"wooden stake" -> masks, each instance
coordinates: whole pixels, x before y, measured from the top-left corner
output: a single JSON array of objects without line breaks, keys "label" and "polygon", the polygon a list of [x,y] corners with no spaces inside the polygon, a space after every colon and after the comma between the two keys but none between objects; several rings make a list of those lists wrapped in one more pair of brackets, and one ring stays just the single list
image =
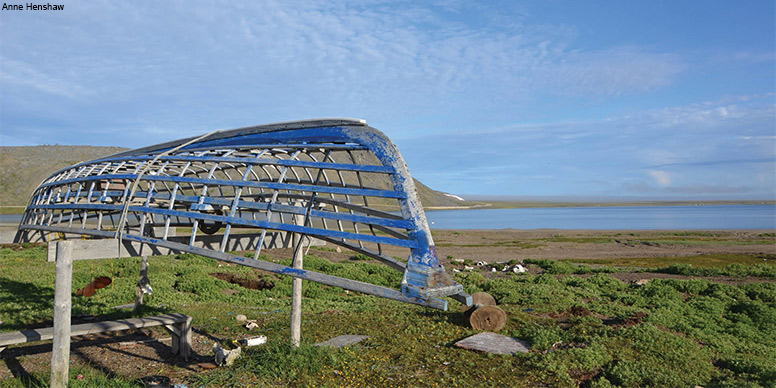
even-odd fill
[{"label": "wooden stake", "polygon": [[56,247],[56,268],[54,310],[53,347],[52,351],[50,388],[67,388],[69,372],[71,321],[72,266],[72,241],[58,241]]},{"label": "wooden stake", "polygon": [[[292,297],[290,334],[291,336],[291,345],[294,347],[299,347],[301,340],[301,313],[302,291],[302,279],[298,278],[294,278],[292,282]],[[303,269],[303,257],[304,251],[302,248],[302,244],[304,237],[302,234],[294,234],[295,246],[293,262],[292,266],[296,269]]]}]

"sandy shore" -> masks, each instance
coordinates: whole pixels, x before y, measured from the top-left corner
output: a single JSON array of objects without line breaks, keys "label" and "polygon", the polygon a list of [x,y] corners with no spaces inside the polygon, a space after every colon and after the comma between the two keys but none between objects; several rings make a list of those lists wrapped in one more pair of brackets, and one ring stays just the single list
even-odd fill
[{"label": "sandy shore", "polygon": [[[438,256],[443,265],[449,265],[453,259],[468,259],[474,262],[503,263],[512,260],[537,259],[591,259],[679,257],[709,254],[733,254],[763,256],[776,258],[776,230],[710,230],[706,231],[652,230],[560,230],[556,229],[524,230],[507,229],[503,230],[432,230]],[[349,259],[354,254],[344,249],[341,253],[325,250],[315,249],[310,253],[336,262]],[[407,249],[388,246],[383,246],[384,252],[390,256],[407,257]],[[275,257],[291,257],[291,249],[277,249],[266,252]]]},{"label": "sandy shore", "polygon": [[548,259],[581,258],[587,259],[610,258],[684,256],[718,253],[747,254],[776,254],[776,237],[772,237],[775,230],[724,230],[702,231],[642,230],[559,230],[555,229],[525,230],[506,229],[508,230],[436,230],[432,232],[439,257],[444,258],[450,256],[503,262],[515,259]]},{"label": "sandy shore", "polygon": [[[527,230],[504,229],[500,230],[432,230],[438,256],[443,264],[448,264],[452,258],[469,259],[474,261],[507,262],[511,260],[538,259],[594,259],[617,258],[675,257],[716,254],[776,255],[776,230],[709,230],[705,231],[657,230],[571,230],[549,229]],[[316,255],[335,261],[346,260],[354,254],[346,250],[340,253],[327,251],[315,251]],[[16,225],[1,225],[0,230],[0,243],[11,242],[16,230]],[[388,246],[384,246],[385,253],[391,256],[406,257],[407,249]],[[291,253],[281,249],[270,252],[275,257],[285,257]]]}]

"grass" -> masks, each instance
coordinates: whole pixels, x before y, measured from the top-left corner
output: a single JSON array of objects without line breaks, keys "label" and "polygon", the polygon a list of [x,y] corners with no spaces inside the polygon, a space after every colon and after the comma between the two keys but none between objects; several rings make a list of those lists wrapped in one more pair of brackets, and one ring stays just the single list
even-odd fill
[{"label": "grass", "polygon": [[499,241],[497,242],[487,242],[480,244],[467,244],[445,243],[440,243],[434,244],[438,247],[489,247],[494,246],[513,247],[523,249],[528,249],[541,247],[546,245],[541,243],[536,243],[521,241]]},{"label": "grass", "polygon": [[633,245],[679,245],[688,246],[733,245],[747,245],[776,244],[776,240],[774,235],[770,233],[763,233],[751,238],[744,239],[732,233],[726,232],[710,232],[682,231],[680,232],[673,232],[661,233],[655,236],[638,236],[634,233],[605,235],[597,236],[555,236],[536,240],[547,242],[591,244],[602,244],[617,243]]},{"label": "grass", "polygon": [[[474,333],[451,300],[452,311],[443,312],[359,294],[305,281],[302,347],[293,349],[287,345],[291,279],[260,272],[246,267],[220,265],[217,261],[189,254],[151,258],[149,274],[154,290],[140,316],[172,310],[192,315],[196,330],[227,342],[249,332],[234,323],[233,315],[241,313],[262,321],[257,333],[270,337],[267,345],[248,349],[235,364],[177,379],[191,387],[313,387],[490,387],[494,386],[603,387],[740,387],[774,387],[776,381],[776,284],[756,283],[735,286],[700,280],[654,280],[641,287],[620,282],[601,269],[564,262],[534,261],[548,272],[590,271],[590,277],[514,274],[488,279],[478,272],[453,274],[468,292],[485,291],[495,296],[509,321],[500,333],[524,339],[532,345],[532,352],[513,356],[486,355],[456,348],[453,343]],[[22,249],[0,248],[0,320],[4,321],[1,332],[50,323],[54,265],[45,261],[45,247],[32,245]],[[91,298],[73,297],[74,314],[130,315],[110,307],[132,301],[139,259],[121,260],[76,261],[74,268],[73,292],[98,274],[114,277],[114,284]],[[306,268],[397,288],[402,275],[382,265],[361,261],[335,263],[313,256],[305,256]],[[110,376],[89,364],[72,368],[72,387],[122,387],[139,386],[133,378]],[[264,278],[276,285],[270,290],[248,290],[209,276],[216,271]],[[371,337],[352,349],[320,349],[311,344],[344,334],[363,334]],[[36,372],[26,384],[16,379],[0,380],[0,387],[46,386],[48,372]],[[84,374],[84,380],[75,380],[76,374]],[[226,296],[226,288],[238,292]]]},{"label": "grass", "polygon": [[722,268],[700,268],[685,264],[673,264],[664,268],[656,268],[647,271],[682,275],[687,276],[721,276],[744,277],[758,277],[776,279],[776,267],[773,263],[765,264],[760,263],[748,266],[740,264],[729,264]]},{"label": "grass", "polygon": [[608,237],[582,237],[560,236],[553,236],[553,237],[541,239],[541,241],[552,242],[560,242],[583,243],[591,243],[598,244],[613,243],[615,239]]},{"label": "grass", "polygon": [[733,264],[737,264],[745,266],[760,265],[776,266],[776,255],[772,255],[764,254],[760,255],[740,254],[703,254],[699,255],[678,257],[654,257],[630,258],[577,259],[572,258],[561,260],[575,263],[595,265],[605,265],[617,267],[638,268],[653,268],[666,267],[677,264],[682,265],[687,265],[700,268],[723,268],[728,265]]},{"label": "grass", "polygon": [[600,266],[592,267],[585,265],[574,265],[569,262],[560,260],[545,260],[527,259],[523,261],[526,264],[533,264],[542,268],[546,273],[553,274],[579,274],[602,273],[609,273],[616,272],[616,269],[608,266]]},{"label": "grass", "polygon": [[9,214],[23,214],[26,207],[26,206],[22,205],[18,206],[8,206],[2,205],[4,206],[0,206],[0,214],[4,215]]}]

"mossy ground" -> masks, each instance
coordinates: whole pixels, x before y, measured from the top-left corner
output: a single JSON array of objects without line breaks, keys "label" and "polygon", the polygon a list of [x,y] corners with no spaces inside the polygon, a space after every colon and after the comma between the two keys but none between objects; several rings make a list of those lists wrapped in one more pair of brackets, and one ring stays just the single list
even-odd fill
[{"label": "mossy ground", "polygon": [[[486,355],[456,348],[452,343],[476,333],[468,328],[454,301],[449,313],[381,299],[315,283],[305,282],[302,348],[293,349],[287,346],[291,280],[245,267],[221,265],[215,260],[192,255],[152,257],[149,274],[154,290],[137,316],[173,311],[193,315],[195,330],[225,341],[248,333],[232,319],[237,312],[262,319],[259,333],[271,338],[267,345],[248,349],[235,365],[195,374],[180,370],[188,387],[307,387],[456,387],[491,387],[495,386],[540,387],[772,387],[776,384],[776,286],[772,283],[754,283],[735,286],[696,279],[652,281],[642,287],[624,283],[604,272],[586,277],[516,274],[489,280],[478,272],[454,274],[468,292],[485,291],[493,295],[508,315],[507,326],[499,333],[520,338],[532,343],[532,352],[513,356]],[[45,262],[45,246],[29,246],[25,248],[0,248],[0,332],[51,323],[55,265]],[[73,314],[95,314],[114,318],[130,314],[111,307],[133,301],[140,259],[117,260],[77,261],[74,266],[73,291],[100,275],[111,276],[115,283],[91,298],[73,297]],[[312,256],[305,257],[305,268],[363,281],[398,288],[400,274],[384,266],[363,260],[334,263]],[[87,365],[71,372],[71,378],[83,373],[84,380],[71,380],[72,387],[138,386],[133,377],[115,377]],[[273,281],[273,289],[249,290],[208,275],[217,271]],[[363,334],[371,337],[352,349],[319,349],[311,344],[343,334]],[[2,387],[46,385],[48,373],[34,372],[26,382],[13,378],[0,382]],[[581,268],[565,261],[558,268],[576,273]]]}]

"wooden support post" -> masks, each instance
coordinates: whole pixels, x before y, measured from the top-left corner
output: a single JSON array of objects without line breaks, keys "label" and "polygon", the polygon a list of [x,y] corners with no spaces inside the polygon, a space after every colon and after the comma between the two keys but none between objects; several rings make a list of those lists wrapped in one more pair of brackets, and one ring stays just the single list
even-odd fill
[{"label": "wooden support post", "polygon": [[[302,283],[302,279],[293,277],[292,286],[291,329],[291,345],[294,347],[299,347],[301,340],[301,321]],[[300,234],[294,234],[295,246],[293,262],[292,266],[296,269],[303,269],[303,258],[304,250],[302,246],[304,235]]]},{"label": "wooden support post", "polygon": [[143,297],[146,292],[145,290],[150,287],[150,282],[147,276],[148,270],[149,255],[147,255],[142,256],[139,279],[136,288],[136,297],[134,307],[135,311],[142,305],[143,301]]},{"label": "wooden support post", "polygon": [[52,348],[50,388],[66,388],[68,383],[69,371],[71,329],[71,304],[72,282],[72,241],[58,241],[56,249],[56,272],[54,306],[53,349]]}]

